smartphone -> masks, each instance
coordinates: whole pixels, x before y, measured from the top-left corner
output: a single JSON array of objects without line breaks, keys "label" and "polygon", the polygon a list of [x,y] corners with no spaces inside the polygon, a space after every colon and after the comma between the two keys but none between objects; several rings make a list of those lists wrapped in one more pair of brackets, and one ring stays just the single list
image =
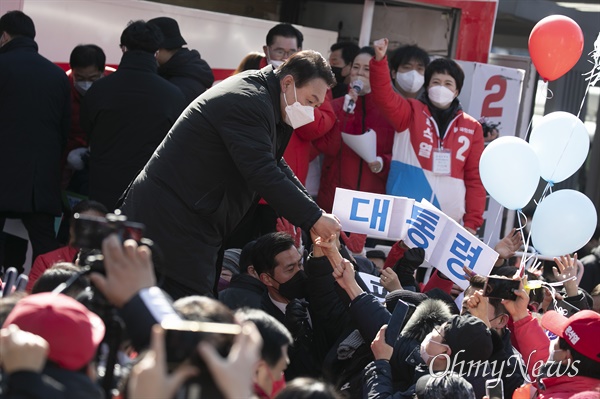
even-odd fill
[{"label": "smartphone", "polygon": [[520,284],[520,280],[513,280],[505,278],[495,277],[488,277],[484,286],[484,296],[488,297],[506,299],[515,301],[517,297],[515,293],[519,288]]},{"label": "smartphone", "polygon": [[86,249],[101,249],[103,240],[109,235],[115,233],[117,234],[121,242],[123,242],[128,239],[132,239],[138,242],[142,239],[145,226],[140,223],[127,221],[126,217],[122,215],[108,214],[106,218],[75,213],[73,216],[74,220],[74,246]]},{"label": "smartphone", "polygon": [[398,300],[390,319],[385,333],[385,340],[387,344],[393,347],[399,335],[407,321],[408,321],[414,312],[417,306],[408,303],[401,300]]},{"label": "smartphone", "polygon": [[487,380],[485,385],[486,391],[486,396],[490,399],[504,399],[503,387],[503,383],[501,379],[497,378],[498,379],[491,379]]},{"label": "smartphone", "polygon": [[184,361],[188,361],[200,369],[199,375],[185,382],[176,393],[175,398],[183,398],[188,399],[204,397],[215,399],[226,399],[215,383],[209,370],[196,349],[199,342],[203,340],[211,342],[223,358],[227,356],[233,342],[233,338],[241,332],[241,326],[235,324],[178,320],[168,320],[160,324],[165,331],[165,339],[168,371],[172,371]]},{"label": "smartphone", "polygon": [[185,360],[195,358],[193,355],[197,353],[196,348],[199,342],[203,340],[208,340],[215,345],[218,352],[224,356],[227,354],[235,336],[241,332],[241,326],[236,324],[179,320],[168,320],[160,324],[165,331],[165,344],[167,356],[167,362],[169,366],[176,367]]},{"label": "smartphone", "polygon": [[576,313],[580,311],[580,309],[563,300],[554,300],[553,306],[550,307],[546,310],[551,310],[556,309],[559,313],[568,318],[572,316]]}]

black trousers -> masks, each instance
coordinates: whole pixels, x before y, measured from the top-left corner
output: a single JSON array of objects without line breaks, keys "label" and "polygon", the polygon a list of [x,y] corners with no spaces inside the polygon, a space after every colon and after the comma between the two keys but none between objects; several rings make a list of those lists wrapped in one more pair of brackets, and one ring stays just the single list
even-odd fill
[{"label": "black trousers", "polygon": [[[0,231],[3,231],[6,218],[11,218],[20,219],[23,223],[28,233],[30,242],[32,243],[33,261],[39,255],[55,250],[59,247],[59,243],[56,237],[54,226],[55,216],[43,213],[21,213],[17,214],[13,213],[0,213]],[[0,265],[3,265],[5,269],[9,267],[16,267],[20,274],[23,272],[23,263],[25,258],[22,247],[18,249],[19,254],[13,254],[18,259],[24,259],[20,264],[5,264],[6,255],[14,249],[5,245],[4,234],[0,240]]]}]

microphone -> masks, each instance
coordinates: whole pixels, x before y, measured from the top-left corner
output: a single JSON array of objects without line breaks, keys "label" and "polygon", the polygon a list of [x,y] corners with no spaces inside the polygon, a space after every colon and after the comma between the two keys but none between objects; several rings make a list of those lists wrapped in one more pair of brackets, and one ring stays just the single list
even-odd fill
[{"label": "microphone", "polygon": [[[364,84],[361,80],[357,80],[351,83],[353,89],[358,93],[363,89],[364,85]],[[347,112],[351,112],[349,111],[352,110],[354,106],[354,100],[352,99],[350,99],[348,103]]]}]

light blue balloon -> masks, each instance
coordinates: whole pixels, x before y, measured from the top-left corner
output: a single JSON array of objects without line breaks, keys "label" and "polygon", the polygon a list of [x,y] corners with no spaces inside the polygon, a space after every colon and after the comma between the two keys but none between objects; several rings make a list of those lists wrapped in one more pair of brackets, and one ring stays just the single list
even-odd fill
[{"label": "light blue balloon", "polygon": [[542,254],[548,256],[561,256],[573,253],[583,247],[592,237],[597,225],[597,213],[593,203],[586,195],[574,190],[567,189],[554,192],[546,197],[538,204],[533,217],[531,228],[531,236],[534,248]]},{"label": "light blue balloon", "polygon": [[568,112],[558,111],[544,116],[533,128],[529,142],[538,157],[541,170],[541,177],[546,181],[555,183],[563,181],[575,173],[581,166],[587,157],[590,145],[589,135],[583,122],[574,115]]},{"label": "light blue balloon", "polygon": [[540,166],[534,150],[526,141],[518,137],[506,136],[492,141],[484,150],[480,159],[479,169],[482,182],[488,193],[499,203],[505,207],[512,210],[521,209],[529,203],[537,188],[540,178]]}]

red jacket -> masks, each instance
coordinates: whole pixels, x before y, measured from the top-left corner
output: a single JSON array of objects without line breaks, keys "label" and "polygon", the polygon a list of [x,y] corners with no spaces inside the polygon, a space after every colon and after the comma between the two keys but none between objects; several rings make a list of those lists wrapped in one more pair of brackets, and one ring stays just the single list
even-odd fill
[{"label": "red jacket", "polygon": [[[327,212],[331,212],[335,194],[336,187],[367,192],[384,194],[389,168],[394,137],[394,129],[385,118],[374,102],[371,93],[358,98],[353,115],[343,111],[344,96],[333,100],[333,108],[337,117],[337,122],[325,136],[313,142],[314,146],[325,155],[323,162],[320,187],[317,200],[319,205]],[[379,174],[372,173],[367,163],[342,141],[341,132],[356,135],[360,135],[372,128],[377,134],[377,155],[383,159],[383,169]]]},{"label": "red jacket", "polygon": [[44,272],[46,270],[50,268],[55,264],[61,262],[73,262],[78,251],[76,248],[69,246],[65,246],[44,254],[40,255],[36,258],[30,271],[28,283],[25,290],[30,293],[34,284],[37,280]]},{"label": "red jacket", "polygon": [[[437,125],[427,105],[418,100],[404,98],[394,90],[391,84],[387,58],[380,61],[370,60],[370,78],[373,100],[396,130],[392,162],[387,187],[388,194],[413,198],[417,200],[427,199],[439,208],[450,217],[458,221],[462,220],[464,226],[476,230],[483,222],[483,213],[485,209],[486,193],[479,175],[479,161],[484,148],[482,127],[474,118],[459,110],[449,124],[443,139],[440,140]],[[451,176],[433,174],[433,153],[438,148],[449,150],[451,154]]]},{"label": "red jacket", "polygon": [[331,90],[328,90],[325,102],[318,108],[314,110],[315,121],[299,128],[295,129],[287,146],[283,156],[286,162],[303,185],[305,185],[311,156],[312,141],[318,139],[331,130],[334,125],[336,118],[331,102],[332,101]]},{"label": "red jacket", "polygon": [[[325,135],[333,126],[335,122],[335,114],[331,104],[332,97],[331,90],[327,90],[325,102],[318,108],[315,108],[314,113],[315,119],[313,122],[294,130],[289,142],[283,155],[283,157],[290,168],[301,183],[305,186],[310,161],[312,160],[311,155],[312,146],[311,142]],[[259,204],[268,204],[265,200],[261,198]]]},{"label": "red jacket", "polygon": [[[527,367],[527,372],[531,380],[535,381],[532,375],[532,370],[536,367],[536,372],[540,372],[538,366],[535,366],[540,361],[544,363],[547,361],[549,354],[549,347],[550,341],[538,321],[533,316],[529,316],[514,323],[514,336],[519,345],[519,350]],[[568,374],[560,377],[542,378],[542,382],[547,389],[540,391],[538,386],[539,398],[567,399],[579,392],[586,391],[596,391],[600,392],[600,380],[588,377],[580,376],[569,377]]]}]

